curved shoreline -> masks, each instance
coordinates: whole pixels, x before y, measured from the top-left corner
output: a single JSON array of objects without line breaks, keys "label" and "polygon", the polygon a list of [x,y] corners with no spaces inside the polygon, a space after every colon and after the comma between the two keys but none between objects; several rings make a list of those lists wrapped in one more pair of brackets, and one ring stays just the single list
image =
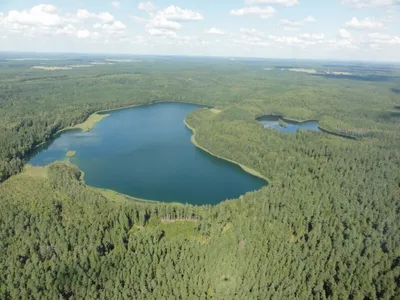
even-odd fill
[{"label": "curved shoreline", "polygon": [[[134,201],[142,204],[159,203],[163,203],[175,205],[187,205],[187,203],[175,202],[166,202],[161,200],[157,200],[141,198],[129,195],[110,189],[92,186],[87,184],[84,179],[85,173],[77,166],[81,173],[80,181],[88,187],[100,193],[109,200],[116,201]],[[95,118],[96,122],[91,122],[91,127],[84,130],[85,124],[93,115],[98,115],[101,113],[139,107],[152,105],[160,103],[183,103],[197,105],[201,108],[205,109],[209,108],[208,106],[196,104],[196,103],[169,101],[160,101],[151,103],[145,104],[127,106],[108,110],[98,111],[95,112],[88,117],[86,121],[71,127],[65,128],[59,131],[49,140],[40,144],[39,146],[53,140],[65,131],[72,130],[76,130],[88,131],[93,128],[95,124],[99,122],[104,118],[108,116],[108,114],[101,118]],[[257,171],[235,161],[215,154],[199,144],[195,139],[195,134],[196,130],[187,123],[185,117],[183,121],[186,127],[190,129],[193,133],[191,137],[191,141],[193,145],[210,155],[217,158],[236,165],[240,167],[244,171],[249,174],[265,181],[266,186],[270,185],[270,180]],[[65,163],[72,164],[67,156]],[[28,163],[27,166],[31,166]]]},{"label": "curved shoreline", "polygon": [[115,108],[107,109],[96,111],[92,113],[82,122],[75,125],[66,127],[57,131],[51,135],[49,139],[38,144],[32,147],[32,148],[29,152],[33,151],[58,137],[58,136],[64,132],[75,130],[80,130],[83,132],[87,132],[91,130],[94,126],[105,118],[109,116],[107,113],[126,109],[157,104],[160,103],[183,103],[196,105],[204,107],[211,108],[212,106],[205,105],[192,102],[180,101],[175,101],[161,100],[142,104],[134,104]]},{"label": "curved shoreline", "polygon": [[239,163],[233,160],[215,154],[209,150],[199,144],[195,139],[196,129],[191,126],[187,123],[186,119],[185,117],[184,122],[187,128],[188,128],[192,131],[191,142],[198,148],[208,153],[208,154],[218,158],[234,164],[238,166],[248,173],[263,180],[268,184],[266,185],[270,185],[270,180],[266,177],[257,171],[253,169]]},{"label": "curved shoreline", "polygon": [[299,124],[309,122],[318,122],[317,126],[320,131],[324,133],[329,134],[347,139],[353,140],[357,140],[358,138],[354,136],[344,134],[332,131],[324,128],[320,125],[319,124],[319,120],[313,119],[305,120],[301,120],[284,117],[284,116],[276,114],[264,114],[264,115],[254,118],[258,121],[260,121],[259,119],[270,116],[277,117],[282,120],[286,122],[293,122]]},{"label": "curved shoreline", "polygon": [[318,128],[322,131],[321,132],[327,133],[325,134],[330,134],[335,136],[340,137],[351,140],[358,140],[358,138],[357,137],[343,134],[332,131],[329,130],[324,128],[319,125],[318,124]]}]

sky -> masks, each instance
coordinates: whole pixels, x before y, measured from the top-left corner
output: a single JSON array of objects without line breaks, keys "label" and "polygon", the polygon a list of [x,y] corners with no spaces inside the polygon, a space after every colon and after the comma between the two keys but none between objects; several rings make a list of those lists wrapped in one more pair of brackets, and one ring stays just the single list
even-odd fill
[{"label": "sky", "polygon": [[173,55],[277,58],[387,61],[400,62],[400,0],[159,0],[149,1],[127,0],[114,1],[102,0],[55,0],[46,2],[30,0],[0,0],[0,51],[37,52],[55,52],[149,54]]}]

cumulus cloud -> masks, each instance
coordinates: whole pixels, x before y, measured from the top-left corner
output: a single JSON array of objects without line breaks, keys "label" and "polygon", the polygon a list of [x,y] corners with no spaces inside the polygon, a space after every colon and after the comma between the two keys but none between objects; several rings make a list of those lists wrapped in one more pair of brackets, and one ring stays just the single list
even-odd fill
[{"label": "cumulus cloud", "polygon": [[343,0],[343,2],[342,3],[351,7],[358,9],[365,8],[384,7],[399,5],[400,5],[400,1],[398,0]]},{"label": "cumulus cloud", "polygon": [[301,34],[297,37],[303,38],[301,39],[308,40],[317,41],[324,40],[325,37],[323,33],[321,34],[311,34],[305,33],[307,34]]},{"label": "cumulus cloud", "polygon": [[271,46],[271,42],[270,44],[269,42],[256,37],[249,37],[243,36],[242,38],[238,39],[234,39],[233,41],[235,44],[248,46],[263,47]]},{"label": "cumulus cloud", "polygon": [[58,14],[58,10],[55,6],[51,5],[40,4],[33,7],[29,10],[25,10],[21,11],[11,10],[4,18],[4,23],[15,24],[25,26],[23,25],[38,26],[46,26],[50,27],[59,26],[65,23],[65,19]]},{"label": "cumulus cloud", "polygon": [[265,36],[265,34],[261,32],[255,30],[241,29],[242,36],[233,40],[234,43],[249,46],[258,46],[265,47],[263,46],[275,47],[280,48],[289,46],[293,47],[304,48],[325,43],[325,37],[324,33],[316,34],[305,33],[294,36],[279,36],[271,35]]},{"label": "cumulus cloud", "polygon": [[156,28],[172,30],[177,30],[181,28],[181,24],[177,22],[171,21],[162,16],[158,15],[151,19],[147,25],[148,28]]},{"label": "cumulus cloud", "polygon": [[337,39],[335,40],[328,40],[327,42],[328,48],[330,48],[336,50],[356,49],[359,49],[359,47],[355,41],[351,39]]},{"label": "cumulus cloud", "polygon": [[[5,14],[0,12],[0,31],[6,32],[13,35],[38,38],[43,37],[57,36],[72,37],[83,39],[91,38],[92,39],[98,38],[102,33],[106,33],[112,31],[121,33],[126,27],[119,21],[115,20],[114,16],[107,12],[94,13],[84,9],[80,9],[73,13],[66,13],[62,14],[60,10],[54,5],[49,5],[41,4],[32,7],[31,9],[22,11],[12,10]],[[98,29],[102,32],[90,31],[90,28]]]},{"label": "cumulus cloud", "polygon": [[346,22],[345,26],[348,28],[358,30],[364,30],[375,29],[373,30],[380,29],[386,29],[385,25],[381,22],[372,18],[364,18],[364,20],[359,20],[355,17],[353,17],[350,21]]},{"label": "cumulus cloud", "polygon": [[307,16],[307,17],[298,21],[291,20],[285,19],[281,19],[278,25],[284,28],[284,30],[299,30],[301,26],[303,26],[307,24],[314,23],[316,22],[315,18],[311,16]]},{"label": "cumulus cloud", "polygon": [[181,22],[198,21],[205,19],[200,13],[189,10],[183,9],[179,7],[172,5],[164,9],[160,10],[155,14],[150,12],[150,18],[146,26],[150,35],[157,36],[176,36],[176,31],[182,28]]},{"label": "cumulus cloud", "polygon": [[348,39],[352,37],[352,34],[347,30],[343,28],[340,28],[338,34],[339,37],[341,38]]},{"label": "cumulus cloud", "polygon": [[154,28],[150,28],[149,30],[148,28],[148,33],[153,36],[160,36],[173,37],[177,36],[176,32],[174,31],[163,29]]},{"label": "cumulus cloud", "polygon": [[297,46],[303,48],[307,46],[310,46],[320,44],[324,42],[325,38],[324,34],[311,34],[306,33],[295,36],[277,36],[269,35],[268,37],[271,41],[273,45],[278,46]]},{"label": "cumulus cloud", "polygon": [[367,35],[367,41],[371,44],[390,45],[400,45],[400,38],[399,36],[395,36],[387,35],[379,33],[372,33]]},{"label": "cumulus cloud", "polygon": [[236,44],[250,46],[257,46],[261,47],[268,46],[271,44],[269,42],[265,40],[265,34],[262,32],[255,29],[241,28],[240,29],[240,37],[234,39],[233,42]]},{"label": "cumulus cloud", "polygon": [[241,9],[231,10],[230,14],[234,16],[241,16],[250,15],[257,16],[263,19],[266,19],[271,18],[275,15],[276,11],[274,8],[270,7],[249,6]]},{"label": "cumulus cloud", "polygon": [[225,33],[225,32],[219,29],[212,27],[214,28],[211,28],[207,31],[206,32],[207,34],[216,35],[224,35]]},{"label": "cumulus cloud", "polygon": [[80,39],[82,39],[90,37],[91,33],[90,35],[90,31],[89,31],[85,29],[86,30],[78,30],[77,33],[77,37]]},{"label": "cumulus cloud", "polygon": [[98,20],[104,22],[111,22],[114,20],[114,16],[107,12],[96,13],[92,13],[85,9],[79,9],[76,14],[77,19],[80,20],[90,20],[88,19]]},{"label": "cumulus cloud", "polygon": [[114,8],[120,8],[121,5],[119,1],[114,1],[111,3]]},{"label": "cumulus cloud", "polygon": [[55,35],[61,35],[70,36],[75,36],[77,34],[77,30],[76,27],[71,24],[69,24],[61,28],[57,28],[55,32]]},{"label": "cumulus cloud", "polygon": [[156,6],[150,1],[146,2],[140,2],[138,6],[138,9],[141,10],[148,11],[148,12],[152,11],[156,9]]},{"label": "cumulus cloud", "polygon": [[262,32],[255,29],[240,28],[240,32],[244,35],[256,37],[260,37],[259,38],[264,36],[265,34]]},{"label": "cumulus cloud", "polygon": [[119,21],[116,21],[110,24],[106,23],[107,24],[102,24],[98,23],[94,24],[93,28],[98,29],[103,29],[107,31],[120,31],[125,29],[126,27],[123,23]]},{"label": "cumulus cloud", "polygon": [[246,0],[245,3],[247,5],[257,5],[272,4],[281,5],[287,7],[291,7],[296,5],[299,4],[299,0]]},{"label": "cumulus cloud", "polygon": [[172,5],[165,9],[158,12],[156,15],[172,21],[199,21],[204,20],[204,18],[200,13],[189,10],[183,9],[179,7]]}]

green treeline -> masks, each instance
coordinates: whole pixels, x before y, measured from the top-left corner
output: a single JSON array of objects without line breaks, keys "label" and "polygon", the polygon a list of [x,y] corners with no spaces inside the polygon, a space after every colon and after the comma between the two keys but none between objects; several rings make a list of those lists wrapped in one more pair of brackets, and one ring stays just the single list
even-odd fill
[{"label": "green treeline", "polygon": [[[400,102],[399,95],[392,92],[390,83],[360,82],[342,79],[330,79],[276,70],[265,72],[263,62],[250,64],[213,59],[201,61],[188,59],[183,62],[163,60],[131,64],[120,64],[82,70],[49,73],[34,71],[16,72],[14,67],[0,69],[0,159],[2,180],[21,169],[31,147],[49,138],[59,129],[81,122],[93,111],[132,104],[163,100],[187,101],[218,107],[222,112],[214,113],[207,109],[200,109],[187,116],[186,122],[196,130],[195,140],[203,147],[218,155],[248,166],[271,180],[269,186],[215,206],[198,206],[121,200],[85,185],[77,167],[58,162],[45,168],[29,168],[0,184],[0,299],[301,299],[397,299],[400,295],[400,119],[389,115]],[[320,133],[301,131],[294,135],[264,128],[255,118],[268,112],[298,119],[319,119],[325,129],[358,135],[360,139],[355,141]]]}]

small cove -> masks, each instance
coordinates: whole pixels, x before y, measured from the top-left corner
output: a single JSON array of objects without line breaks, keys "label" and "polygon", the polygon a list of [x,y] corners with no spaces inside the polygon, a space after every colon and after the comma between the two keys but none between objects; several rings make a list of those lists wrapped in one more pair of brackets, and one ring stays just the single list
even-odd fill
[{"label": "small cove", "polygon": [[43,146],[31,159],[28,163],[38,166],[46,165],[58,160],[65,160],[67,151],[76,151],[75,155],[69,158],[71,162],[77,165],[85,174],[85,182],[89,185],[101,188],[111,189],[134,197],[167,202],[179,202],[199,205],[206,204],[216,204],[224,200],[238,197],[246,192],[256,190],[266,185],[265,181],[242,170],[239,166],[213,156],[194,146],[191,142],[192,132],[185,126],[184,121],[186,115],[201,106],[192,104],[165,102],[146,106],[136,107],[113,111],[90,131],[84,132],[77,130],[65,131],[51,142]]}]

